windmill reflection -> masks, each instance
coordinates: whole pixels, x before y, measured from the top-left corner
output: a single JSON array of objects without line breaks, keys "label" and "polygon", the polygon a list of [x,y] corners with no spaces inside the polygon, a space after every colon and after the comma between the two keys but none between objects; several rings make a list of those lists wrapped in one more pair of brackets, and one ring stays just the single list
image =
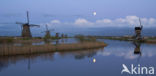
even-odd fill
[{"label": "windmill reflection", "polygon": [[55,44],[58,45],[59,43],[59,39],[57,39]]},{"label": "windmill reflection", "polygon": [[26,61],[27,65],[26,65],[28,70],[30,71],[31,69],[31,64],[38,62],[36,61],[39,57],[40,58],[44,60],[48,60],[53,61],[53,59],[54,53],[48,53],[46,54],[39,54],[31,55],[17,56],[10,56],[0,57],[0,72],[4,69],[11,65],[11,64],[15,64],[20,61],[24,61],[22,60]]},{"label": "windmill reflection", "polygon": [[136,41],[134,41],[133,44],[135,45],[134,54],[138,54],[141,55],[141,48],[140,50],[141,43]]},{"label": "windmill reflection", "polygon": [[28,58],[28,70],[32,69],[31,68],[31,55],[29,55]]}]

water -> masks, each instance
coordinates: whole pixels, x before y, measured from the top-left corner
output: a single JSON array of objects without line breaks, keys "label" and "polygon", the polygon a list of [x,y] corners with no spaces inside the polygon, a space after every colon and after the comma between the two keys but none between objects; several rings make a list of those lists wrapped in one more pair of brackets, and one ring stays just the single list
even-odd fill
[{"label": "water", "polygon": [[[135,46],[134,43],[130,42],[121,41],[109,40],[100,39],[100,41],[103,41],[109,44],[107,47],[98,49],[91,50],[87,50],[63,52],[59,52],[44,54],[28,55],[24,56],[8,57],[0,57],[0,76],[134,76],[125,73],[121,75],[122,65],[123,64],[129,66],[132,64],[136,65],[141,64],[139,65],[149,67],[151,66],[155,68],[156,68],[156,63],[155,59],[156,57],[156,53],[155,48],[156,50],[156,45],[146,44],[141,44],[139,48],[139,46]],[[134,51],[138,51],[135,49],[140,49],[140,52],[138,52],[134,54]],[[146,75],[135,75],[138,76],[148,76]],[[150,76],[154,76],[156,75],[152,75]]]}]

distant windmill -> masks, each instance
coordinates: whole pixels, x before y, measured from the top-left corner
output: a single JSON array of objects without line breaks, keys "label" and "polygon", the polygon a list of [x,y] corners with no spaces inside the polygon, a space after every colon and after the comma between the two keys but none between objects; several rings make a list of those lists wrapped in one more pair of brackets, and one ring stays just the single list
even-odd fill
[{"label": "distant windmill", "polygon": [[48,25],[46,23],[45,27],[46,25],[46,31],[43,32],[46,32],[45,36],[46,38],[50,38],[51,37],[50,32],[50,31],[54,31],[54,29],[50,29],[52,30],[48,29]]},{"label": "distant windmill", "polygon": [[31,38],[32,36],[30,29],[30,27],[35,27],[35,26],[39,27],[39,25],[31,24],[29,24],[29,12],[27,10],[27,23],[16,22],[16,24],[20,24],[22,28],[22,37],[24,37]]},{"label": "distant windmill", "polygon": [[59,38],[59,34],[58,31],[55,35],[56,38]]},{"label": "distant windmill", "polygon": [[61,37],[64,38],[64,34],[61,34]]},{"label": "distant windmill", "polygon": [[140,17],[139,20],[140,26],[136,27],[135,28],[135,39],[137,40],[141,40],[142,38],[141,34],[143,26],[141,23]]}]

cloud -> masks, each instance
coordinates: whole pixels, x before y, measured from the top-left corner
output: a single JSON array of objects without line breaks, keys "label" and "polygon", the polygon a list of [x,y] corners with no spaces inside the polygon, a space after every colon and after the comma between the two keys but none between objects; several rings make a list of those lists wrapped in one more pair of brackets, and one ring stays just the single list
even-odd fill
[{"label": "cloud", "polygon": [[89,25],[89,26],[93,25],[93,23],[88,21],[88,20],[81,18],[79,18],[75,20],[74,24],[76,25],[85,26]]},{"label": "cloud", "polygon": [[126,22],[126,20],[122,18],[119,18],[115,20],[117,21],[115,22],[124,23]]},{"label": "cloud", "polygon": [[[127,16],[123,18],[109,19],[107,18],[95,20],[96,21],[92,22],[88,20],[83,18],[79,18],[77,19],[73,22],[61,22],[58,20],[53,20],[50,22],[48,23],[51,24],[56,24],[67,25],[81,27],[133,27],[141,25],[139,23],[139,17],[135,16]],[[154,18],[140,18],[143,26],[146,27],[152,27],[156,26],[156,19]]]},{"label": "cloud", "polygon": [[62,23],[58,20],[53,20],[52,19],[51,24],[59,24]]},{"label": "cloud", "polygon": [[149,24],[155,24],[156,23],[156,19],[152,18],[149,19]]},{"label": "cloud", "polygon": [[132,25],[136,25],[138,22],[139,17],[135,16],[127,16],[125,19],[128,24]]},{"label": "cloud", "polygon": [[[131,25],[136,26],[140,25],[139,21],[139,17],[135,16],[127,16],[124,18],[120,18],[116,19],[117,24],[121,24],[119,25],[123,26],[123,24]],[[144,25],[146,27],[151,26],[155,26],[156,22],[156,19],[152,18],[140,18],[141,20],[142,25]]]},{"label": "cloud", "polygon": [[105,19],[101,20],[97,20],[96,23],[101,23],[99,24],[103,23],[101,24],[105,23],[103,24],[107,23],[106,24],[112,23],[112,20],[108,19]]},{"label": "cloud", "polygon": [[47,23],[43,23],[40,25],[44,25],[47,24],[48,26],[59,25],[57,24],[62,24],[60,20],[51,20],[51,21]]}]

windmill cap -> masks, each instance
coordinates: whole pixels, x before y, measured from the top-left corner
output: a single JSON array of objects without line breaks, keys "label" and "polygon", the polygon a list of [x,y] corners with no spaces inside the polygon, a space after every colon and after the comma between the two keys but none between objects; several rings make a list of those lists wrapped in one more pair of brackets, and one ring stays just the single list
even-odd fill
[{"label": "windmill cap", "polygon": [[142,28],[140,27],[135,27],[135,30],[142,30]]}]

